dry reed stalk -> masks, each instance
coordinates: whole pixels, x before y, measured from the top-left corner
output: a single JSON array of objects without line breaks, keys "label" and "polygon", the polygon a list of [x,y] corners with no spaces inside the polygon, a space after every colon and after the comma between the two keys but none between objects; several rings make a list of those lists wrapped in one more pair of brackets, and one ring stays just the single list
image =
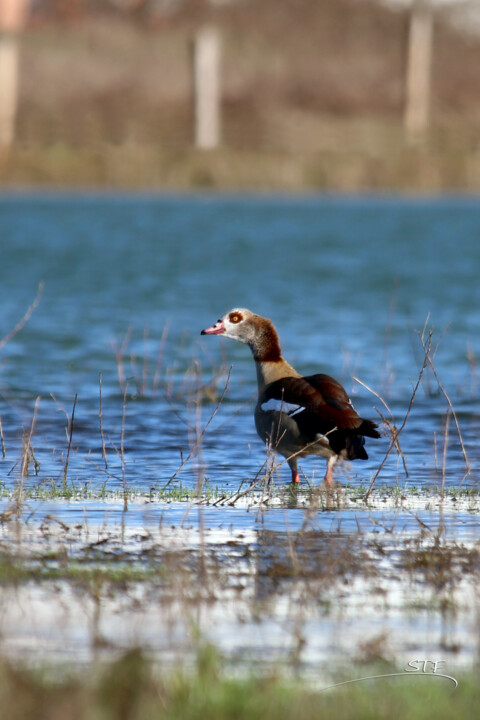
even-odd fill
[{"label": "dry reed stalk", "polygon": [[[227,503],[233,505],[236,501],[249,493],[261,483],[269,487],[273,478],[275,472],[291,459],[302,454],[305,449],[318,444],[319,440],[314,440],[296,452],[285,458],[281,462],[275,463],[276,455],[276,448],[270,444],[266,446],[266,459],[250,484],[244,491],[240,491],[240,488],[232,495],[224,500],[223,504]],[[308,485],[311,485],[307,476],[303,473],[305,479]],[[335,427],[327,433],[327,435],[338,428]],[[292,488],[294,491],[296,488]]]},{"label": "dry reed stalk", "polygon": [[205,467],[202,461],[202,447],[199,441],[202,432],[201,413],[201,396],[200,375],[198,363],[195,364],[196,376],[196,386],[194,396],[194,402],[195,422],[193,434],[194,445],[196,448],[196,454],[197,460],[195,468],[196,469],[197,479],[196,487],[197,497],[200,498],[203,486]]},{"label": "dry reed stalk", "polygon": [[102,447],[102,456],[104,460],[105,464],[105,468],[108,469],[108,465],[106,447],[103,426],[103,410],[102,387],[102,374],[100,371],[99,378],[99,419],[100,431]]},{"label": "dry reed stalk", "polygon": [[63,483],[65,489],[67,486],[67,478],[69,461],[72,443],[74,426],[74,420],[75,412],[77,401],[77,392],[75,396],[71,416],[68,425],[67,429],[68,443],[67,454],[63,474]]},{"label": "dry reed stalk", "polygon": [[105,436],[103,428],[103,412],[102,389],[102,376],[100,372],[99,384],[100,382],[100,405],[99,410],[100,428],[102,443],[102,456],[105,463],[105,467],[100,466],[89,458],[86,458],[89,463],[109,477],[118,481],[122,484],[124,500],[124,511],[128,510],[128,490],[126,478],[125,445],[126,413],[129,379],[128,377],[123,386],[122,414],[120,442],[120,447],[117,446],[109,436],[108,438],[109,442],[117,455],[120,459],[122,472],[121,476],[109,471],[108,466],[105,440]]},{"label": "dry reed stalk", "polygon": [[118,345],[112,338],[111,343],[117,364],[118,379],[122,393],[124,390],[124,386],[125,382],[124,377],[124,363],[123,365],[125,351],[128,346],[130,340],[132,329],[133,328],[129,327],[122,341]]},{"label": "dry reed stalk", "polygon": [[[66,436],[69,446],[71,445],[70,436],[70,429],[71,419],[65,407],[60,404],[53,392],[51,392],[50,395],[57,407],[57,411],[64,413],[67,421],[66,432]],[[65,464],[64,466],[63,482],[64,486],[66,481],[65,468]],[[68,452],[67,457],[66,466],[68,470]],[[75,408],[76,401],[76,397],[75,395],[74,408]]]},{"label": "dry reed stalk", "polygon": [[155,396],[159,386],[161,370],[162,366],[166,340],[168,335],[169,329],[169,325],[170,324],[166,323],[163,329],[160,341],[155,370],[152,387],[152,396]]},{"label": "dry reed stalk", "polygon": [[4,437],[3,426],[2,420],[0,415],[0,438],[2,449],[2,457],[5,458],[6,456],[6,449]]},{"label": "dry reed stalk", "polygon": [[24,485],[24,481],[28,474],[30,460],[34,461],[35,473],[38,473],[39,465],[35,458],[32,446],[32,439],[35,427],[39,404],[41,397],[37,396],[34,407],[30,428],[28,432],[24,428],[24,440],[22,453],[19,459],[11,469],[8,474],[9,476],[20,461],[20,480],[15,489],[8,507],[5,511],[0,514],[0,522],[4,522],[12,516],[20,517],[22,510],[24,498],[23,493]]},{"label": "dry reed stalk", "polygon": [[214,503],[214,505],[220,504],[225,504],[234,505],[237,500],[243,497],[253,490],[260,482],[264,482],[268,474],[268,470],[264,473],[264,469],[268,467],[268,452],[267,457],[254,478],[249,485],[247,489],[240,491],[243,484],[243,479],[237,491],[227,498],[222,498]]},{"label": "dry reed stalk", "polygon": [[424,358],[417,380],[412,393],[407,411],[402,423],[393,436],[386,454],[371,481],[368,489],[363,498],[366,501],[371,493],[376,482],[393,448],[397,446],[398,438],[405,426],[410,415],[416,395],[426,368],[429,363],[429,357],[428,357],[432,342],[433,330],[429,331],[428,341],[426,345],[422,341],[422,345],[424,349]]},{"label": "dry reed stalk", "polygon": [[122,479],[124,499],[124,511],[126,512],[128,509],[128,495],[126,482],[125,461],[124,443],[125,435],[126,413],[127,396],[128,384],[128,378],[127,380],[124,389],[122,408],[121,438],[120,447],[120,454],[122,473]]},{"label": "dry reed stalk", "polygon": [[[114,479],[121,483],[122,483],[122,477],[116,474],[109,471],[88,457],[84,457],[86,461],[98,470],[106,475],[110,478]],[[113,442],[111,447],[113,447],[118,456],[120,456],[120,452]]]},{"label": "dry reed stalk", "polygon": [[[130,354],[130,360],[131,374],[136,386],[137,394],[142,397],[146,396],[148,391],[149,369],[149,357],[147,349],[147,343],[149,336],[149,331],[145,327],[143,341],[143,356],[140,358],[141,362],[141,374],[138,370],[138,364],[139,358],[133,353]],[[111,342],[117,363],[119,383],[123,393],[125,383],[124,364],[125,354],[131,338],[132,328],[130,327],[120,343]],[[152,380],[151,395],[153,398],[156,394],[160,383],[161,371],[165,346],[169,328],[168,324],[165,324],[160,340],[154,375]]]},{"label": "dry reed stalk", "polygon": [[34,407],[32,419],[29,431],[24,433],[24,443],[21,460],[21,487],[23,488],[23,479],[28,476],[28,471],[30,460],[31,458],[34,463],[35,471],[37,474],[39,466],[34,455],[31,443],[35,427],[39,404],[41,397],[37,396]]},{"label": "dry reed stalk", "polygon": [[136,388],[137,395],[141,396],[143,395],[142,391],[142,387],[140,383],[138,378],[137,367],[137,359],[133,352],[130,357],[131,376],[135,384]]},{"label": "dry reed stalk", "polygon": [[405,455],[400,445],[398,438],[398,432],[392,410],[390,408],[384,399],[378,393],[357,377],[352,378],[361,385],[376,397],[377,397],[384,406],[390,415],[391,420],[387,419],[376,407],[375,410],[380,416],[383,422],[388,430],[393,441],[396,449],[402,460],[406,477],[410,476],[407,468]]},{"label": "dry reed stalk", "polygon": [[394,283],[394,286],[390,300],[388,311],[387,321],[385,329],[382,356],[382,362],[381,366],[382,370],[382,375],[380,381],[383,392],[386,392],[390,380],[390,376],[388,370],[388,355],[390,342],[392,319],[394,313],[397,300],[398,289],[399,283],[397,278]]},{"label": "dry reed stalk", "polygon": [[263,505],[270,495],[271,489],[274,482],[274,476],[277,466],[276,460],[277,456],[277,448],[270,443],[266,446],[266,451],[265,474],[261,477],[262,483],[262,495],[260,501],[260,505]]},{"label": "dry reed stalk", "polygon": [[9,333],[0,340],[0,350],[22,329],[27,322],[38,305],[40,301],[43,292],[44,284],[45,283],[41,282],[38,287],[37,294],[34,300],[18,323],[14,327]]},{"label": "dry reed stalk", "polygon": [[[201,437],[203,437],[201,426],[201,390],[200,381],[201,373],[198,361],[194,365],[194,381],[196,384],[193,396],[194,414],[195,419],[193,432],[191,436],[193,441],[194,453],[196,456],[196,462],[194,468],[194,472],[197,476],[196,481],[196,492],[197,500],[201,499],[205,474],[205,467],[202,461],[202,448]],[[197,509],[199,536],[200,558],[200,565],[201,579],[207,590],[209,589],[209,582],[206,559],[205,522],[203,510],[200,506]]]},{"label": "dry reed stalk", "polygon": [[[238,500],[248,494],[261,483],[269,489],[272,483],[273,476],[285,463],[299,455],[306,449],[317,444],[320,441],[316,440],[308,444],[303,448],[277,463],[275,462],[276,458],[276,448],[270,444],[266,447],[266,459],[250,484],[243,492],[240,487],[234,494],[227,498],[221,498],[222,504],[234,505]],[[304,478],[309,486],[311,485],[308,478],[302,470]],[[328,434],[335,431],[338,428],[333,428]],[[264,496],[262,496],[261,502],[264,502]],[[292,487],[291,490],[296,490],[296,487]]]},{"label": "dry reed stalk", "polygon": [[470,388],[470,394],[474,395],[475,392],[478,385],[477,360],[473,350],[469,342],[467,344],[467,359],[469,364],[471,377]]},{"label": "dry reed stalk", "polygon": [[[199,364],[195,361],[192,366],[193,376],[193,390],[187,390],[189,401],[189,413],[194,413],[194,422],[188,424],[189,445],[192,450],[191,457],[197,456],[197,461],[194,467],[194,473],[196,476],[196,502],[197,506],[201,506],[201,498],[203,487],[205,468],[201,458],[201,444],[199,441],[201,434],[201,407],[202,388],[200,384],[201,373]],[[203,513],[201,507],[197,507],[200,544],[200,565],[204,582],[207,583],[207,572],[205,553],[205,526]],[[189,506],[182,517],[181,525],[183,525],[190,512]]]},{"label": "dry reed stalk", "polygon": [[444,497],[445,486],[446,470],[447,450],[448,442],[448,436],[450,417],[450,411],[447,411],[445,420],[444,439],[443,451],[442,468],[442,473],[441,492],[442,500]]},{"label": "dry reed stalk", "polygon": [[[448,404],[455,423],[463,455],[466,468],[465,476],[471,472],[471,467],[466,452],[457,416],[450,398],[440,380],[433,361],[433,358],[430,353],[431,341],[426,347],[424,337],[424,332],[419,336],[425,353],[425,357],[427,362],[431,368],[437,383]],[[432,332],[430,331],[430,341]]]},{"label": "dry reed stalk", "polygon": [[142,373],[141,396],[145,395],[146,391],[148,372],[148,360],[147,347],[148,331],[145,327],[144,332],[144,349],[143,356]]},{"label": "dry reed stalk", "polygon": [[165,484],[162,489],[162,491],[166,489],[194,455],[202,441],[208,428],[218,412],[228,389],[231,373],[234,366],[230,366],[224,388],[220,398],[216,406],[209,419],[200,433],[196,442],[185,459],[176,471]]},{"label": "dry reed stalk", "polygon": [[148,357],[145,346],[146,344],[145,333],[148,331],[144,330],[144,350],[142,360],[142,365],[141,376],[138,374],[137,363],[138,358],[133,352],[130,356],[131,376],[135,383],[137,394],[141,397],[145,397],[147,393],[148,367]]},{"label": "dry reed stalk", "polygon": [[[321,440],[314,440],[307,444],[299,450],[293,453],[289,456],[285,458],[280,462],[276,465],[274,469],[277,470],[290,460],[300,455],[307,449],[311,447],[320,444],[318,443],[323,441]],[[339,429],[336,425],[335,427],[325,433],[325,437]]]}]

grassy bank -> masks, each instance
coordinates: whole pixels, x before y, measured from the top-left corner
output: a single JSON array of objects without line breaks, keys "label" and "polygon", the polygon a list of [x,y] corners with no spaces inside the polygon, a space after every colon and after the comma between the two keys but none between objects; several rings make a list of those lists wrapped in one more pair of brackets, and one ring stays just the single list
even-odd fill
[{"label": "grassy bank", "polygon": [[[167,191],[212,190],[235,191],[322,191],[355,192],[364,190],[420,192],[477,191],[480,186],[480,152],[472,148],[465,128],[463,138],[441,131],[437,135],[445,140],[416,146],[406,144],[399,126],[392,133],[392,140],[378,141],[379,123],[373,121],[344,123],[345,133],[352,137],[344,146],[325,147],[310,151],[262,150],[243,150],[224,147],[214,151],[201,152],[190,147],[180,150],[168,150],[157,144],[130,143],[119,145],[100,143],[82,148],[62,143],[16,147],[0,161],[0,183],[5,188],[46,187],[137,189],[153,189]],[[341,133],[341,123],[331,120],[331,129],[336,135]]]},{"label": "grassy bank", "polygon": [[[340,720],[384,719],[439,720],[471,717],[472,708],[480,705],[480,686],[473,675],[458,676],[456,689],[451,681],[439,678],[406,676],[376,679],[319,691],[312,690],[310,685],[273,676],[242,679],[226,678],[214,649],[206,645],[200,650],[195,669],[190,671],[166,670],[155,666],[138,651],[131,651],[116,661],[105,665],[96,665],[83,674],[65,675],[61,680],[55,679],[43,667],[33,671],[0,661],[0,702],[8,709],[9,720],[55,720],[151,720],[155,718],[190,720],[226,720],[230,718],[237,720],[321,720],[334,717]],[[352,679],[397,671],[387,667],[376,668],[357,667],[342,671],[342,679]]]}]

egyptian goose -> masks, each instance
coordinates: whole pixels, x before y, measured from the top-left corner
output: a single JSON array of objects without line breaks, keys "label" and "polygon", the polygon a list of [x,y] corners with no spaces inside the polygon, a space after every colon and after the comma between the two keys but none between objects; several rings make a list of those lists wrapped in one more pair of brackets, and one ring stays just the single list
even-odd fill
[{"label": "egyptian goose", "polygon": [[278,451],[286,458],[291,470],[293,483],[300,483],[297,460],[308,455],[319,455],[327,459],[327,468],[324,480],[327,485],[333,485],[333,468],[339,458],[354,459],[368,459],[364,446],[365,437],[380,438],[376,423],[361,418],[352,405],[343,387],[333,378],[323,373],[302,377],[282,356],[278,335],[272,321],[244,309],[233,309],[212,326],[201,331],[202,335],[221,335],[249,345],[256,364],[258,387],[258,400],[255,410],[255,423],[258,434],[263,441]]}]

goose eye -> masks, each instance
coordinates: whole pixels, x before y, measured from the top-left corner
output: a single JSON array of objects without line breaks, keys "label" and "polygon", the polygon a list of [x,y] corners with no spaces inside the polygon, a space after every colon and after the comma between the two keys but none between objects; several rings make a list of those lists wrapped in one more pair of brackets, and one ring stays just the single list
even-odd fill
[{"label": "goose eye", "polygon": [[237,324],[236,323],[240,322],[242,318],[240,314],[234,313],[232,314],[229,316],[230,322]]}]

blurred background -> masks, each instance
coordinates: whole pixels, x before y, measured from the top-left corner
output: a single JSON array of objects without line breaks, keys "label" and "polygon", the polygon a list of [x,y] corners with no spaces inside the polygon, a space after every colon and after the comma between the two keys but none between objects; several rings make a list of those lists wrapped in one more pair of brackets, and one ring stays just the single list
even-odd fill
[{"label": "blurred background", "polygon": [[174,189],[203,188],[286,190],[342,190],[477,191],[480,186],[480,0],[151,0],[0,0],[0,181],[4,187],[33,186],[63,186]]}]

